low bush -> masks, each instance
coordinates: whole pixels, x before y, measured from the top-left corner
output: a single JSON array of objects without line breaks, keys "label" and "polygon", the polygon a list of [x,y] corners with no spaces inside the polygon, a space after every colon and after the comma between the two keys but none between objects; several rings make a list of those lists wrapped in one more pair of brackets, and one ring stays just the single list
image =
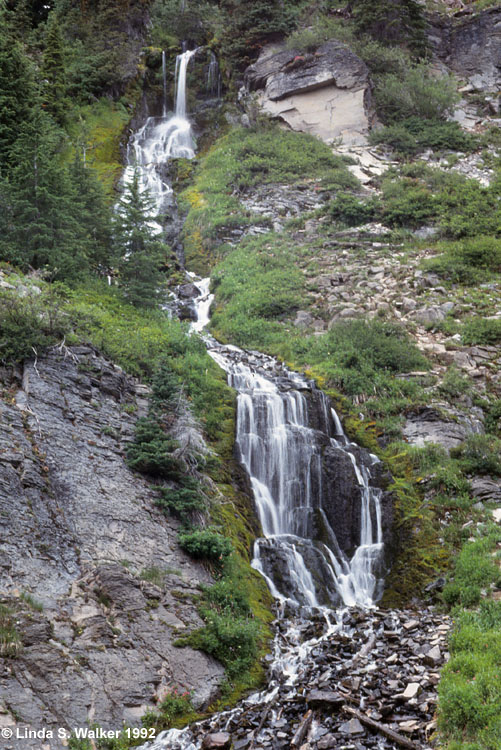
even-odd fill
[{"label": "low bush", "polygon": [[483,434],[475,434],[468,437],[464,443],[457,447],[451,450],[451,456],[457,458],[463,470],[469,474],[489,474],[493,476],[501,476],[501,440],[493,435]]},{"label": "low bush", "polygon": [[498,239],[492,236],[480,236],[465,239],[459,242],[450,243],[445,246],[445,252],[429,262],[428,267],[437,274],[446,278],[453,282],[469,285],[481,282],[491,277],[493,273],[501,272],[501,244]]},{"label": "low bush", "polygon": [[224,665],[230,678],[236,678],[249,669],[256,658],[258,651],[259,625],[251,619],[235,616],[234,612],[226,612],[220,615],[215,609],[208,609],[202,612],[202,616],[206,623],[204,627],[191,634],[184,642],[202,650],[215,658]]},{"label": "low bush", "polygon": [[46,348],[62,341],[69,328],[69,322],[62,309],[62,294],[58,291],[62,288],[56,285],[41,292],[30,291],[22,297],[20,293],[7,291],[0,291],[0,361],[4,364],[12,364],[17,363],[28,357],[34,357],[36,352],[40,356]]},{"label": "low bush", "polygon": [[22,644],[21,639],[15,625],[15,613],[10,607],[0,604],[0,656],[6,658],[12,658],[17,656],[21,650]]},{"label": "low bush", "polygon": [[141,720],[144,727],[155,727],[160,731],[166,730],[172,727],[182,719],[182,724],[197,717],[190,699],[190,693],[187,691],[181,691],[174,687],[165,697],[159,705],[157,711],[147,711],[143,716]]},{"label": "low bush", "polygon": [[329,214],[334,221],[340,222],[348,226],[356,226],[373,221],[377,217],[378,209],[378,201],[374,199],[365,200],[349,193],[342,193],[338,194],[334,200],[329,205]]},{"label": "low bush", "polygon": [[501,319],[488,319],[480,317],[473,317],[465,320],[464,325],[461,331],[462,343],[466,345],[498,345],[501,341]]},{"label": "low bush", "polygon": [[374,94],[377,111],[384,122],[390,124],[413,117],[428,119],[434,121],[443,119],[453,111],[455,105],[459,99],[455,81],[452,76],[437,77],[426,63],[420,63],[415,65],[411,65],[404,71],[400,73],[389,73],[376,76]]},{"label": "low bush", "polygon": [[171,513],[178,517],[182,522],[187,523],[191,518],[195,512],[200,512],[206,509],[206,501],[201,491],[200,484],[197,480],[191,477],[182,477],[181,482],[181,486],[174,488],[162,487],[158,488],[159,496],[155,502],[156,506],[166,513]]},{"label": "low bush", "polygon": [[213,529],[205,528],[185,533],[180,535],[179,539],[180,547],[193,557],[210,561],[214,563],[221,568],[228,557],[231,553],[233,548],[229,539]]},{"label": "low bush", "polygon": [[442,151],[449,150],[466,152],[474,150],[477,146],[477,140],[471,134],[465,133],[457,122],[444,120],[426,119],[419,117],[412,117],[385,127],[373,130],[370,139],[373,144],[385,144],[391,147],[398,154],[405,157],[414,156],[420,152],[429,149],[436,151]]},{"label": "low bush", "polygon": [[181,469],[180,463],[173,453],[179,445],[169,437],[160,424],[152,417],[138,419],[136,426],[134,440],[127,453],[127,462],[132,469],[149,475],[153,477],[170,478],[174,479],[179,477]]}]

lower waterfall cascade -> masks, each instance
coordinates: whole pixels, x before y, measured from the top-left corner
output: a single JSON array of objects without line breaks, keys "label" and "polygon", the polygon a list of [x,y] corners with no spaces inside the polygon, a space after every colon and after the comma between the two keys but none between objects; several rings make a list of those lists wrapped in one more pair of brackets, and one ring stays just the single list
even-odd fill
[{"label": "lower waterfall cascade", "polygon": [[[161,732],[158,737],[142,746],[142,750],[201,750],[206,747],[230,747],[222,743],[226,737],[248,737],[235,743],[234,748],[269,748],[275,750],[298,747],[392,750],[403,745],[417,750],[418,746],[399,733],[395,742],[390,733],[365,736],[363,744],[349,744],[365,730],[356,717],[342,723],[339,731],[345,732],[346,744],[338,744],[339,736],[327,732],[309,709],[304,715],[304,699],[313,706],[325,699],[337,707],[349,699],[348,685],[368,684],[367,696],[378,679],[378,650],[385,641],[402,653],[401,636],[418,625],[411,612],[384,612],[374,604],[382,583],[383,531],[381,490],[371,485],[371,474],[378,465],[377,457],[364,453],[346,437],[336,412],[330,407],[327,397],[302,375],[288,371],[269,356],[218,343],[209,333],[202,334],[210,355],[227,373],[229,382],[238,393],[237,406],[236,447],[241,463],[248,472],[264,537],[255,541],[253,567],[263,574],[276,601],[275,637],[268,661],[267,687],[249,696],[232,709],[223,711],[183,729],[172,729]],[[315,499],[315,491],[321,490],[319,446],[326,445],[348,458],[360,489],[360,542],[351,557],[342,551],[325,512]],[[213,296],[209,291],[210,280],[188,275],[200,292],[194,303],[199,317],[190,327],[192,332],[201,333],[209,321],[209,311]],[[281,551],[290,575],[287,591],[277,577],[266,551],[269,544]],[[317,545],[308,537],[315,509],[320,514],[328,531],[328,540]],[[431,632],[439,627],[439,641],[445,651],[446,629],[440,617],[428,610],[421,613]],[[322,415],[321,424],[309,426],[307,395],[315,394]],[[425,740],[435,725],[430,712],[420,750],[430,747]],[[395,666],[395,676],[401,676],[395,651],[383,658]],[[319,567],[326,579],[323,602],[317,576]],[[403,705],[401,726],[416,720],[408,718],[409,705]],[[308,555],[312,554],[317,569],[308,569]],[[204,744],[206,735],[214,736],[216,744]],[[411,664],[415,651],[401,657]]]}]

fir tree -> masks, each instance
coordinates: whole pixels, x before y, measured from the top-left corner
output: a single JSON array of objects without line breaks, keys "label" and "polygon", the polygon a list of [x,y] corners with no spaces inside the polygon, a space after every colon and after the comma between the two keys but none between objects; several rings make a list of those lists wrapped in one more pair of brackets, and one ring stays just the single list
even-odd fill
[{"label": "fir tree", "polygon": [[0,11],[0,169],[5,174],[11,163],[10,154],[13,145],[19,133],[20,127],[31,118],[35,100],[35,88],[32,67],[19,42],[13,38],[5,14]]},{"label": "fir tree", "polygon": [[426,29],[426,21],[422,7],[417,0],[353,0],[349,3],[358,33],[367,33],[377,40],[385,44],[403,44],[407,46],[419,55],[425,54],[427,46]]},{"label": "fir tree", "polygon": [[19,135],[10,153],[13,164],[9,177],[8,204],[6,208],[9,215],[9,228],[7,233],[0,238],[0,249],[2,257],[23,267],[47,268],[54,279],[76,280],[88,267],[82,235],[78,222],[74,217],[72,188],[67,169],[62,162],[61,151],[64,144],[64,134],[56,125],[47,113],[38,110],[31,120],[21,126]]},{"label": "fir tree", "polygon": [[69,168],[69,175],[71,183],[72,201],[72,212],[78,224],[80,242],[92,271],[101,272],[108,270],[113,263],[112,252],[112,235],[111,212],[106,200],[105,191],[91,166],[85,164],[77,151],[74,159]]},{"label": "fir tree", "polygon": [[59,24],[56,15],[52,13],[49,20],[45,47],[42,64],[42,75],[43,81],[42,92],[43,106],[46,111],[50,113],[59,124],[64,125],[66,121],[66,111],[69,105],[66,95],[67,90],[64,57],[64,46]]},{"label": "fir tree", "polygon": [[121,259],[119,265],[121,279],[127,297],[132,304],[139,307],[154,307],[159,295],[159,286],[163,277],[159,268],[168,248],[158,239],[151,225],[153,204],[147,192],[141,189],[138,174],[135,170],[132,180],[126,189],[118,207],[115,222],[115,243]]}]

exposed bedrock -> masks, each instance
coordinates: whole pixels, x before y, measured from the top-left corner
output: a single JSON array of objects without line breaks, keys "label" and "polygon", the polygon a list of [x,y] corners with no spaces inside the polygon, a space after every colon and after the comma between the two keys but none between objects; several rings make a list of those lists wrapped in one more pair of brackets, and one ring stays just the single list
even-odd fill
[{"label": "exposed bedrock", "polygon": [[365,144],[370,122],[370,87],[368,67],[347,46],[336,40],[330,40],[312,53],[303,54],[297,50],[287,50],[284,45],[271,45],[264,48],[258,60],[246,70],[245,81],[247,89],[258,93],[258,101],[265,112],[280,119],[292,129],[310,133],[327,142],[340,138],[347,144]]},{"label": "exposed bedrock", "polygon": [[[193,602],[199,583],[211,582],[206,570],[183,553],[177,542],[176,523],[156,511],[151,484],[129,470],[123,458],[137,418],[146,412],[149,390],[87,347],[76,347],[25,365],[21,382],[2,383],[9,388],[9,398],[0,402],[0,581],[2,602],[13,611],[21,646],[16,658],[0,659],[0,721],[32,726],[82,726],[94,722],[110,728],[138,722],[141,715],[173,686],[194,691],[194,703],[204,706],[216,693],[224,668],[201,652],[172,646],[180,631],[202,625]],[[39,740],[23,740],[23,748],[39,747]]]}]

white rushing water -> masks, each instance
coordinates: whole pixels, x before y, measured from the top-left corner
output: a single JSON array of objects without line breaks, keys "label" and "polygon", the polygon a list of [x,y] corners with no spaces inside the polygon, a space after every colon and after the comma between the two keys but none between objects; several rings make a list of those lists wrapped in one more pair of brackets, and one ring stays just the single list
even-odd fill
[{"label": "white rushing water", "polygon": [[[274,597],[285,607],[288,600],[305,607],[308,612],[322,604],[371,607],[377,592],[377,571],[383,548],[380,491],[371,487],[371,459],[360,462],[356,448],[344,434],[339,418],[326,397],[314,389],[303,376],[282,369],[277,378],[277,364],[271,357],[249,354],[233,346],[222,346],[206,334],[208,352],[227,374],[229,383],[238,392],[236,447],[242,464],[248,473],[264,536],[255,542],[253,566],[262,573]],[[164,177],[167,160],[177,157],[191,158],[195,155],[191,126],[186,114],[186,81],[188,65],[196,50],[179,55],[176,62],[176,95],[175,112],[168,116],[165,54],[162,59],[164,103],[162,117],[150,117],[131,139],[124,181],[130,180],[137,168],[141,185],[153,198],[152,221],[158,232],[162,231],[161,216],[172,200],[172,189]],[[317,644],[341,627],[342,610],[332,611],[321,607],[327,626],[320,637],[301,642],[300,631],[293,623],[285,634],[276,631],[270,681],[266,689],[249,697],[232,711],[218,715],[218,727],[251,705],[272,703],[281,685],[294,687],[303,664]],[[360,537],[351,558],[340,549],[331,513],[321,500],[326,494],[323,452],[326,446],[340,452],[352,468],[360,505]],[[149,750],[199,750],[201,745],[192,729],[163,731],[156,740],[143,746]],[[194,302],[198,318],[191,326],[191,332],[201,333],[208,322],[213,295],[209,292],[210,279],[199,279],[192,274],[188,274],[200,293]],[[215,89],[216,65],[212,58],[207,85]],[[313,427],[310,398],[314,392],[316,400],[316,421]],[[322,541],[312,541],[313,531],[322,524]]]},{"label": "white rushing water", "polygon": [[190,122],[186,113],[186,85],[188,64],[198,50],[190,50],[177,56],[175,77],[176,87],[175,112],[169,115],[167,111],[167,86],[165,53],[162,54],[163,112],[162,117],[148,117],[142,127],[132,136],[127,148],[127,164],[122,181],[124,186],[130,184],[137,170],[141,189],[147,192],[151,201],[151,225],[158,233],[162,232],[162,214],[165,214],[172,202],[172,188],[164,176],[166,163],[173,158],[183,158],[192,159],[195,154],[195,146]]},{"label": "white rushing water", "polygon": [[[335,591],[344,605],[372,606],[378,580],[374,571],[381,556],[383,546],[380,499],[380,490],[370,487],[370,467],[358,463],[334,410],[325,407],[327,437],[331,445],[350,458],[360,490],[360,541],[351,560],[342,552],[336,539],[336,533],[322,504],[322,457],[316,433],[310,425],[309,408],[304,381],[292,375],[286,391],[274,377],[267,377],[240,361],[236,347],[219,347],[209,350],[210,355],[227,372],[230,385],[238,392],[236,444],[240,459],[249,476],[264,537],[255,542],[253,566],[273,581],[273,593],[312,606],[318,606],[326,601],[318,596],[319,588]],[[315,515],[320,515],[324,529],[324,543],[313,543],[311,539]],[[278,558],[278,569],[287,571],[287,583],[275,581],[272,573],[274,565],[269,563],[270,549],[272,558]],[[317,392],[322,404],[326,406],[327,398]],[[290,388],[295,382],[302,390]]]}]

